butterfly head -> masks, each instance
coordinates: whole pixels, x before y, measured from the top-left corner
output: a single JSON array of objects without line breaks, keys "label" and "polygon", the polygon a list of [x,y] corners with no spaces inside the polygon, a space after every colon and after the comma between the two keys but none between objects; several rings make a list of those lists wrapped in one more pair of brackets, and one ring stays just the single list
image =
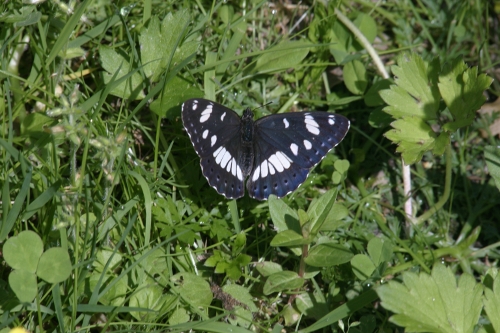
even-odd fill
[{"label": "butterfly head", "polygon": [[242,121],[245,122],[252,121],[254,116],[253,117],[253,113],[250,108],[247,108],[243,113],[242,117]]}]

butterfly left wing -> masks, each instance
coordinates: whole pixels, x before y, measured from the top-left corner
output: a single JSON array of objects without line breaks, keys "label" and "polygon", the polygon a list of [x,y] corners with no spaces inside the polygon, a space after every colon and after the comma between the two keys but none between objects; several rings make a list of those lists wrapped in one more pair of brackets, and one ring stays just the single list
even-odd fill
[{"label": "butterfly left wing", "polygon": [[199,157],[203,175],[205,176],[208,182],[218,193],[230,198],[238,198],[244,195],[244,176],[238,162],[239,150],[241,138],[240,132],[241,122],[240,118],[234,111],[219,104],[205,99],[198,98],[188,100],[182,104],[182,118],[184,126]]},{"label": "butterfly left wing", "polygon": [[249,195],[255,199],[264,200],[273,194],[281,198],[294,190],[305,181],[311,169],[323,159],[327,153],[342,141],[350,127],[350,121],[342,115],[323,112],[297,112],[291,113],[271,115],[260,119],[255,122],[254,133],[254,166],[246,184]]}]

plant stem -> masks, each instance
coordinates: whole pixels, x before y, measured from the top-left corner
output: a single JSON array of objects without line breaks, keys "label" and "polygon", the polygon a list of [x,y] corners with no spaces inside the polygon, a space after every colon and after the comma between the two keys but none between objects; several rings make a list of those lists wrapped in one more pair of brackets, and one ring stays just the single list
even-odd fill
[{"label": "plant stem", "polygon": [[354,23],[347,18],[340,10],[336,8],[335,13],[337,17],[355,36],[361,44],[364,47],[371,57],[380,74],[384,79],[388,79],[389,75],[384,66],[377,52],[363,34]]},{"label": "plant stem", "polygon": [[[384,79],[388,79],[389,75],[384,66],[377,52],[366,38],[354,23],[347,18],[340,10],[336,8],[335,13],[337,17],[356,37],[363,47],[364,47],[371,57],[380,74]],[[412,221],[413,213],[411,199],[411,174],[409,165],[405,165],[404,161],[402,161],[402,167],[403,181],[405,200],[404,209],[407,216]]]}]

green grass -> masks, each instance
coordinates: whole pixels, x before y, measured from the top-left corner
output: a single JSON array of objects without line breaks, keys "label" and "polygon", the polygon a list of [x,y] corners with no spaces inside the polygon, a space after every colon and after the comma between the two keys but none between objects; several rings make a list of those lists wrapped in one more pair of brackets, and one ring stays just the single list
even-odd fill
[{"label": "green grass", "polygon": [[[500,87],[496,78],[498,42],[495,38],[495,6],[484,1],[436,0],[371,2],[363,1],[302,2],[298,5],[262,1],[208,2],[114,2],[85,0],[77,3],[47,2],[32,4],[10,1],[0,4],[1,82],[0,171],[1,200],[0,333],[20,325],[32,332],[142,331],[180,331],[232,332],[269,331],[400,332],[404,331],[463,332],[500,332],[500,277],[498,273],[500,174],[499,139],[491,134],[490,127],[499,116],[475,113],[485,100],[492,102]],[[352,127],[344,140],[314,169],[305,183],[287,197],[260,202],[247,197],[228,201],[208,185],[180,118],[180,104],[192,97],[210,98],[240,113],[249,106],[257,118],[273,113],[306,110],[336,111],[350,118]],[[409,165],[411,188],[403,189],[403,161]],[[404,214],[407,190],[411,192],[412,216]]]}]

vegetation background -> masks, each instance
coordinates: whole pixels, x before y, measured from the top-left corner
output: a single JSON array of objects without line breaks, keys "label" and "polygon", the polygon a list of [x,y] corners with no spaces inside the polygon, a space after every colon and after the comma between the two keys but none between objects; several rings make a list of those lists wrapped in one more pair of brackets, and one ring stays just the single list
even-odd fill
[{"label": "vegetation background", "polygon": [[[0,172],[1,202],[0,333],[20,325],[31,332],[168,331],[247,332],[251,331],[416,332],[500,332],[499,224],[500,178],[498,95],[499,2],[470,0],[292,1],[30,1],[6,1],[0,4],[1,81]],[[318,110],[342,113],[351,120],[351,129],[345,140],[318,165],[301,187],[285,198],[261,202],[250,199],[227,200],[212,189],[201,174],[198,159],[180,121],[180,104],[196,96],[218,101],[240,113],[247,107],[253,108],[257,118],[271,113],[301,110]]]}]

